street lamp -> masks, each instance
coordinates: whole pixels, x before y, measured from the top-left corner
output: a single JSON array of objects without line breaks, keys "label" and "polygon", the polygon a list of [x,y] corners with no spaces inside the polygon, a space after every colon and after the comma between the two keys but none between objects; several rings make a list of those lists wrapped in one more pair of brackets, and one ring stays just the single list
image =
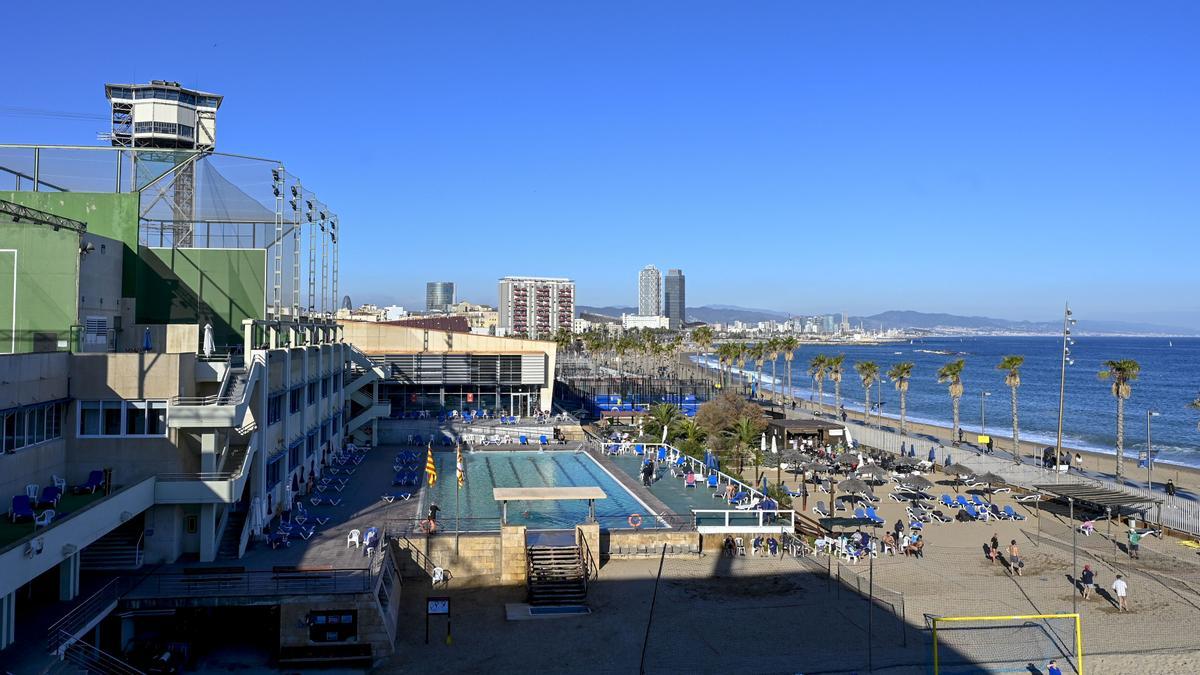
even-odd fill
[{"label": "street lamp", "polygon": [[1147,449],[1146,453],[1147,473],[1147,489],[1152,491],[1152,471],[1153,461],[1151,431],[1151,417],[1161,416],[1159,412],[1149,409],[1147,409],[1146,424]]},{"label": "street lamp", "polygon": [[1062,338],[1062,345],[1060,375],[1060,394],[1055,452],[1055,483],[1059,480],[1062,450],[1063,421],[1065,397],[1065,369],[1067,365],[1073,365],[1074,361],[1070,357],[1070,347],[1075,343],[1071,336],[1071,328],[1076,322],[1068,304],[1065,305]]},{"label": "street lamp", "polygon": [[986,435],[986,422],[985,399],[991,396],[991,392],[987,391],[982,391],[980,395],[981,423],[981,435]]}]

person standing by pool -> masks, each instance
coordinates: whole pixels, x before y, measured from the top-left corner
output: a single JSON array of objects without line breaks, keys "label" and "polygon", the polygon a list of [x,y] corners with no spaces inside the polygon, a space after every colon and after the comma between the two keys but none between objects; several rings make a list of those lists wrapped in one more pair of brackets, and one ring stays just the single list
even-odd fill
[{"label": "person standing by pool", "polygon": [[654,468],[652,460],[646,460],[642,469],[642,475],[643,485],[647,487],[651,486],[653,476],[654,472]]}]

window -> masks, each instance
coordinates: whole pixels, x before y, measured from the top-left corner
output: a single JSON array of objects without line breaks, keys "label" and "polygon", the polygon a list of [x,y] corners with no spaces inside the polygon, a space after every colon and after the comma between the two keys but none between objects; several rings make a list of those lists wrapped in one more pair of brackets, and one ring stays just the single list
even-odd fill
[{"label": "window", "polygon": [[296,468],[300,465],[300,452],[304,442],[297,442],[289,447],[288,456],[288,460],[289,470]]},{"label": "window", "polygon": [[61,416],[64,404],[60,402],[49,402],[0,411],[0,451],[11,453],[22,448],[62,438]]},{"label": "window", "polygon": [[320,430],[320,442],[323,444],[327,443],[329,439],[329,422],[321,423]]},{"label": "window", "polygon": [[330,377],[326,377],[321,379],[321,399],[327,398],[329,394],[330,384]]},{"label": "window", "polygon": [[300,413],[304,391],[303,387],[297,387],[290,390],[289,395],[289,413],[293,414]]},{"label": "window", "polygon": [[317,401],[319,388],[319,384],[316,380],[308,383],[307,388],[308,405],[314,405]]},{"label": "window", "polygon": [[[128,401],[80,401],[78,436],[85,437],[160,437],[167,435],[167,401],[132,400]],[[47,422],[47,433],[60,430],[61,423],[57,418],[58,413],[54,412]]]},{"label": "window", "polygon": [[339,610],[331,611],[311,612],[308,617],[310,632],[310,640],[314,642],[340,642],[349,640],[357,637],[357,610]]},{"label": "window", "polygon": [[305,459],[309,458],[315,455],[317,442],[317,438],[316,435],[310,435],[306,438],[305,449]]},{"label": "window", "polygon": [[274,425],[280,421],[282,414],[282,394],[275,394],[268,397],[267,420],[267,425]]},{"label": "window", "polygon": [[268,491],[281,482],[281,461],[284,456],[282,453],[268,460],[266,471],[266,483]]}]

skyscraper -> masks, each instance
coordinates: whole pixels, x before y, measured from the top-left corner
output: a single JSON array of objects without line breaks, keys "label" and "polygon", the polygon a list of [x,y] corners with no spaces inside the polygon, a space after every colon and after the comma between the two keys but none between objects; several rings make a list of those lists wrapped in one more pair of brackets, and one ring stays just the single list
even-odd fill
[{"label": "skyscraper", "polygon": [[497,335],[524,336],[533,339],[552,339],[560,328],[572,332],[574,323],[574,281],[563,278],[523,277],[503,277],[499,284],[499,314]]},{"label": "skyscraper", "polygon": [[661,300],[661,276],[659,270],[651,264],[642,269],[639,274],[638,295],[638,314],[642,316],[660,316],[662,311]]},{"label": "skyscraper", "polygon": [[426,286],[426,295],[427,299],[426,308],[427,311],[447,311],[448,307],[456,303],[455,292],[455,286],[453,282],[428,282]]},{"label": "skyscraper", "polygon": [[669,321],[670,329],[679,329],[683,327],[686,317],[685,286],[685,277],[680,269],[669,269],[665,282],[664,296],[665,314]]}]

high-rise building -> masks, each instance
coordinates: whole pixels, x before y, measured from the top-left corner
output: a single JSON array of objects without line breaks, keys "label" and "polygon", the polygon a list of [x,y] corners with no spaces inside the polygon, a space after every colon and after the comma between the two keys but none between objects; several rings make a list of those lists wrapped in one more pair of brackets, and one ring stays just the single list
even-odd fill
[{"label": "high-rise building", "polygon": [[455,286],[453,282],[428,282],[426,285],[426,296],[427,300],[426,307],[426,311],[447,311],[448,307],[456,303],[455,290]]},{"label": "high-rise building", "polygon": [[668,319],[671,329],[681,329],[686,321],[685,277],[680,269],[669,269],[665,280],[664,295],[665,314]]},{"label": "high-rise building", "polygon": [[652,264],[642,269],[639,274],[638,295],[638,315],[645,316],[660,316],[662,311],[661,302],[661,291],[662,285],[660,271]]},{"label": "high-rise building", "polygon": [[574,294],[574,281],[562,278],[527,277],[503,277],[499,283],[499,316],[498,335],[524,336],[533,339],[551,339],[560,328],[571,332],[573,326],[575,305]]}]

